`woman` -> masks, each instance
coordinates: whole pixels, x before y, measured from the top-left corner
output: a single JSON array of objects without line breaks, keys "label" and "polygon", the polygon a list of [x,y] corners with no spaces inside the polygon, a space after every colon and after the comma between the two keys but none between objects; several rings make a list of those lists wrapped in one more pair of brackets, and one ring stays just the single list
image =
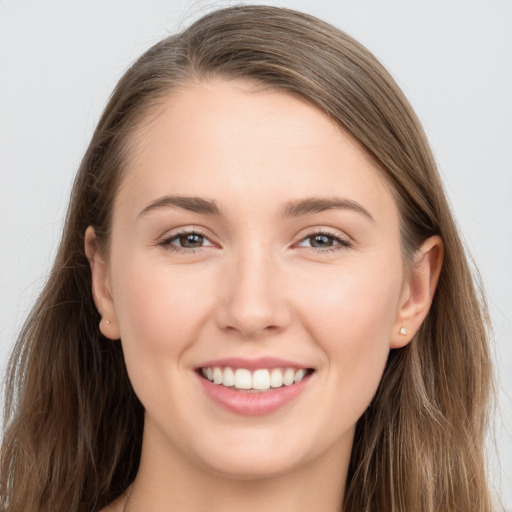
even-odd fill
[{"label": "woman", "polygon": [[48,283],[21,334],[11,364],[6,404],[8,421],[2,451],[2,504],[4,511],[68,511],[251,510],[394,511],[491,511],[482,451],[490,377],[484,306],[479,302],[459,238],[425,136],[403,94],[375,58],[351,38],[315,18],[284,9],[254,6],[225,9],[205,16],[182,33],[162,41],[143,55],[121,79],[100,121],[77,175],[61,245]]}]

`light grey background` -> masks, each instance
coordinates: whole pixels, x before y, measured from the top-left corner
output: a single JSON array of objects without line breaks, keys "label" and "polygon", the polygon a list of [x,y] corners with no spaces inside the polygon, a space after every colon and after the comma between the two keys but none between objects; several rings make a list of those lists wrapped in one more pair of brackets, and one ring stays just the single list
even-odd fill
[{"label": "light grey background", "polygon": [[[496,337],[494,352],[498,376],[499,401],[494,429],[496,437],[489,447],[492,482],[507,508],[512,508],[512,234],[512,2],[508,0],[371,1],[367,0],[285,0],[266,2],[312,13],[342,28],[370,48],[391,71],[417,111],[433,146],[454,211],[486,286]],[[29,308],[43,284],[58,242],[71,182],[102,109],[116,81],[133,60],[155,42],[212,8],[229,4],[225,2],[85,0],[49,1],[0,1],[0,377],[16,335]]]}]

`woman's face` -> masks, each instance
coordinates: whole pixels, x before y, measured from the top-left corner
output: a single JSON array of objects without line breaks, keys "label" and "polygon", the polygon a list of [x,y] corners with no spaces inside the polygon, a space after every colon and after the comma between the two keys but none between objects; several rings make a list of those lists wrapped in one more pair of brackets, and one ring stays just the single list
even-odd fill
[{"label": "woman's face", "polygon": [[95,272],[95,297],[109,324],[102,323],[102,331],[111,338],[120,337],[131,382],[146,411],[144,447],[156,460],[179,460],[180,464],[246,479],[281,474],[326,457],[348,461],[355,425],[375,394],[391,347],[406,343],[408,338],[398,335],[409,290],[402,268],[398,213],[395,201],[378,168],[356,142],[315,107],[289,94],[262,89],[243,81],[212,80],[188,86],[168,98],[164,110],[139,128],[133,137],[127,168],[115,203],[110,254],[104,270]]}]

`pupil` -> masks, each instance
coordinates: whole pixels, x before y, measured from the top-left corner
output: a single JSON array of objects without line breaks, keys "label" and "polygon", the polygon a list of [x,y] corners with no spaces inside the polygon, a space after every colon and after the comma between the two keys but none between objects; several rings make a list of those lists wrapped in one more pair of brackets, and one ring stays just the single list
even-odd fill
[{"label": "pupil", "polygon": [[193,234],[187,234],[189,235],[184,235],[180,237],[180,244],[184,247],[191,248],[195,247],[199,247],[201,246],[203,241],[203,237],[201,235]]},{"label": "pupil", "polygon": [[315,247],[320,247],[331,246],[333,245],[333,241],[330,236],[322,235],[316,235],[313,237],[313,241],[312,246]]}]

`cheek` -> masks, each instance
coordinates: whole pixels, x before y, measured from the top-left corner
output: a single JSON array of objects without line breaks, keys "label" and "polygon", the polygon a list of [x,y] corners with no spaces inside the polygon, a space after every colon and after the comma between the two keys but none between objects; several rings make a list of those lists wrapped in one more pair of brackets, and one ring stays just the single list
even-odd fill
[{"label": "cheek", "polygon": [[149,260],[141,261],[134,260],[125,264],[122,274],[116,282],[115,296],[120,298],[116,305],[116,310],[121,328],[121,338],[127,342],[132,340],[158,352],[167,351],[171,348],[187,342],[194,337],[195,329],[199,328],[199,320],[198,313],[204,309],[206,299],[210,293],[206,286],[207,280],[197,271],[171,267],[162,263]]},{"label": "cheek", "polygon": [[401,278],[402,274],[401,267],[390,265],[375,265],[371,266],[355,266],[325,277],[318,276],[301,309],[304,313],[303,320],[311,336],[322,349],[325,359],[329,381],[335,383],[334,391],[345,406],[356,410],[356,415],[360,415],[372,399],[380,381],[390,349],[390,337],[395,321],[402,283]]},{"label": "cheek", "polygon": [[158,402],[162,397],[158,390],[164,390],[170,396],[174,393],[185,394],[181,385],[183,381],[183,355],[199,336],[207,308],[206,298],[212,294],[204,286],[204,276],[192,271],[185,272],[184,268],[172,269],[167,265],[148,259],[144,261],[125,256],[121,265],[117,266],[119,273],[113,277],[117,319],[119,323],[124,355],[130,379],[139,398],[147,408],[162,407]]},{"label": "cheek", "polygon": [[370,339],[379,338],[378,333],[384,334],[388,340],[397,311],[402,284],[402,269],[394,259],[388,262],[350,263],[339,269],[332,269],[327,272],[311,274],[309,285],[304,287],[302,295],[306,301],[301,309],[307,312],[312,326],[321,326],[329,339],[343,338],[350,339],[360,338],[366,333]]}]

